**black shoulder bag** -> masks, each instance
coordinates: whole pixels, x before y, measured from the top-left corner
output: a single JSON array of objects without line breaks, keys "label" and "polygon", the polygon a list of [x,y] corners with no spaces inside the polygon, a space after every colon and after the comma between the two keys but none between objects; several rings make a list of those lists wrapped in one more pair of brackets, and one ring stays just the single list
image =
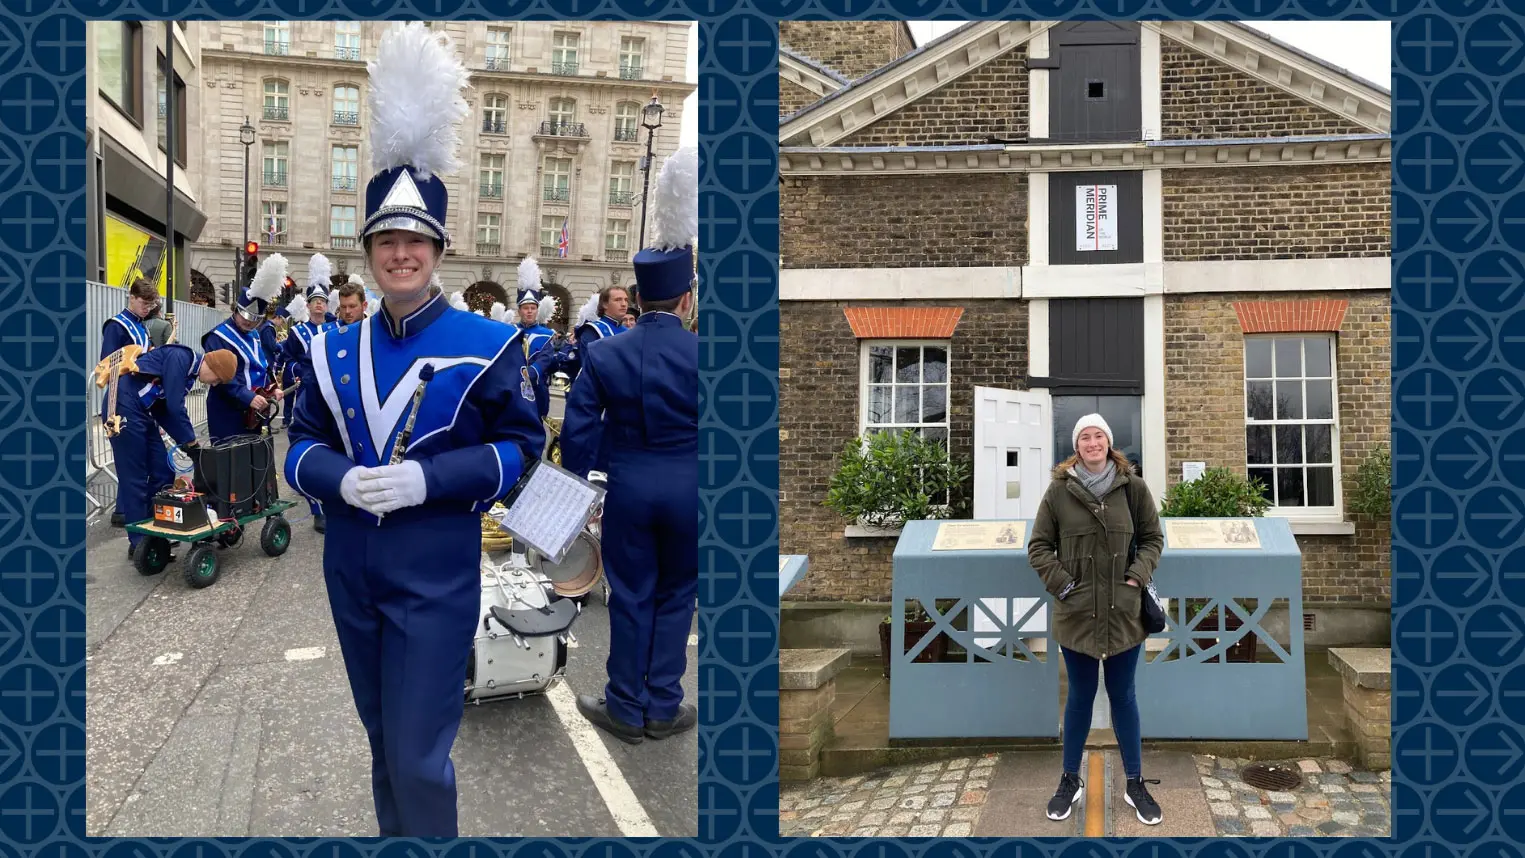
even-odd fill
[{"label": "black shoulder bag", "polygon": [[[1141,620],[1144,630],[1151,635],[1164,631],[1166,624],[1165,610],[1152,580],[1143,589],[1141,596]],[[1137,512],[1138,505],[1135,491],[1130,488],[1127,492],[1127,497],[1130,508],[1130,514],[1134,527],[1134,532],[1129,551],[1128,564],[1130,568],[1137,555],[1138,536],[1139,526]]]}]

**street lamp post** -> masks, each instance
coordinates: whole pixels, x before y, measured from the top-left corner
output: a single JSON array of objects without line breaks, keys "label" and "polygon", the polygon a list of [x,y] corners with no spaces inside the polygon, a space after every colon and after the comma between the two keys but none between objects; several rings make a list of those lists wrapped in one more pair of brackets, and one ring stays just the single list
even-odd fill
[{"label": "street lamp post", "polygon": [[641,220],[640,239],[637,251],[645,248],[645,235],[649,190],[649,180],[653,157],[653,146],[655,134],[661,126],[661,119],[664,109],[654,92],[650,102],[643,109],[642,127],[649,131],[645,158],[642,161],[643,177],[642,210]]},{"label": "street lamp post", "polygon": [[250,150],[254,141],[255,131],[246,114],[246,121],[240,128],[240,141],[245,147],[244,169],[243,242],[236,254],[238,260],[235,266],[235,274],[234,281],[240,290],[248,284],[242,283],[242,249],[248,246],[249,167]]}]

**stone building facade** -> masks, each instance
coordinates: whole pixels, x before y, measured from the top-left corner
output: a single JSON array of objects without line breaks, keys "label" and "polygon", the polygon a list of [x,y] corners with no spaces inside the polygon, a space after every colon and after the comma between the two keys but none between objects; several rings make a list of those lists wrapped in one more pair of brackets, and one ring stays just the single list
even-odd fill
[{"label": "stone building facade", "polygon": [[[877,623],[890,596],[893,537],[845,521],[822,505],[842,447],[862,433],[898,426],[949,439],[954,453],[974,461],[974,517],[1030,517],[1054,461],[1067,457],[1074,418],[1100,409],[1158,497],[1181,480],[1188,463],[1227,468],[1268,481],[1272,515],[1288,519],[1302,551],[1307,642],[1385,638],[1390,589],[1388,522],[1360,517],[1348,507],[1356,471],[1387,438],[1389,424],[1390,92],[1235,23],[975,22],[783,113],[780,140],[781,270],[780,551],[810,556],[810,573],[788,596],[800,607],[861,604]],[[796,22],[784,45],[791,68],[806,68],[810,46],[830,44],[835,56],[871,56],[896,50],[884,33],[834,33],[814,41],[800,33],[815,22]],[[1044,414],[1028,455],[992,459],[980,425],[1008,406]],[[1009,468],[1004,498],[980,497],[981,472]]]},{"label": "stone building facade", "polygon": [[[642,126],[642,109],[655,95],[664,108],[653,149],[652,177],[678,145],[684,99],[696,88],[686,77],[688,22],[451,22],[428,24],[451,37],[469,72],[468,115],[459,131],[461,171],[443,178],[451,200],[446,225],[454,239],[439,272],[447,289],[480,291],[513,299],[518,261],[534,255],[564,317],[605,285],[634,283],[628,260],[640,241],[643,160],[649,134]],[[319,22],[200,21],[204,102],[192,156],[206,189],[207,228],[190,252],[191,264],[219,285],[232,279],[237,250],[247,235],[261,243],[261,254],[280,252],[300,275],[313,252],[326,254],[340,272],[366,272],[355,229],[364,219],[364,190],[371,173],[366,61],[373,60],[387,22]],[[244,224],[244,149],[238,133],[246,119],[257,130],[248,154],[248,224]],[[563,223],[568,233],[568,257],[557,256]]]}]

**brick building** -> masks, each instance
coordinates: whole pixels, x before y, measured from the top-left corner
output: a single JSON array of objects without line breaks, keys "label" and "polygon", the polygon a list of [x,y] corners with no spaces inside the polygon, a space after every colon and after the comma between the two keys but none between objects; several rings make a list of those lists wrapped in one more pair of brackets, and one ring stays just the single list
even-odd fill
[{"label": "brick building", "polygon": [[[1289,518],[1302,550],[1308,644],[1388,638],[1389,524],[1356,516],[1345,504],[1357,469],[1389,435],[1390,93],[1384,88],[1231,22],[976,22],[908,53],[889,24],[853,30],[817,21],[781,27],[780,140],[781,261],[780,552],[810,555],[810,574],[790,595],[802,609],[843,610],[856,603],[876,623],[889,599],[894,538],[849,524],[822,505],[837,456],[847,440],[876,428],[916,427],[974,460],[974,517],[1030,517],[1079,415],[1100,410],[1158,498],[1195,462],[1247,472],[1270,485],[1273,515]],[[850,62],[892,56],[872,71]]]}]

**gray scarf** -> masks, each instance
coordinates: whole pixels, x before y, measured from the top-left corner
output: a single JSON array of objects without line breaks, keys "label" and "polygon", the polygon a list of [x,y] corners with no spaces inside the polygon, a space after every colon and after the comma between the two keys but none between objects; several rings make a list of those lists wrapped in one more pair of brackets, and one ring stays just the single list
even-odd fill
[{"label": "gray scarf", "polygon": [[1069,469],[1070,475],[1075,478],[1099,501],[1112,486],[1116,477],[1116,463],[1109,457],[1106,462],[1105,468],[1099,473],[1093,473],[1082,464],[1077,464]]}]

